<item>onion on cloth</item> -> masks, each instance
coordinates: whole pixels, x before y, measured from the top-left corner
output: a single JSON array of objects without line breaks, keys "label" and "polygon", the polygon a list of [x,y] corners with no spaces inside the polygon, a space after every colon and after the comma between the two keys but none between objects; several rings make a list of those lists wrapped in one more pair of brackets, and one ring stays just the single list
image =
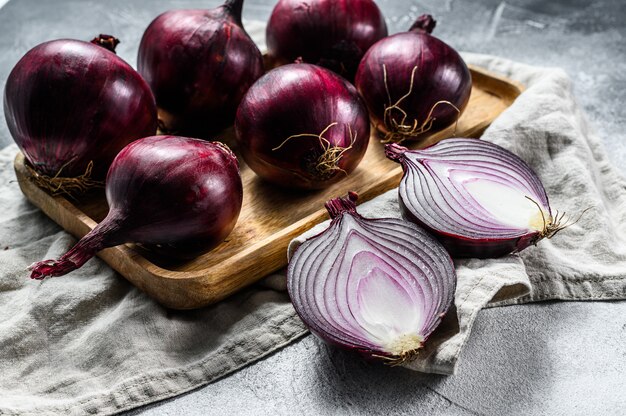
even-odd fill
[{"label": "onion on cloth", "polygon": [[327,202],[326,207],[332,220],[328,228],[319,234],[307,240],[297,248],[288,265],[287,280],[288,291],[296,311],[311,331],[329,343],[357,352],[368,358],[379,359],[391,364],[398,364],[414,358],[452,305],[456,284],[456,275],[452,260],[441,244],[419,227],[404,220],[392,218],[365,219],[356,212],[357,195],[350,192],[347,198],[337,198]]},{"label": "onion on cloth", "polygon": [[101,186],[110,164],[121,149],[134,140],[155,134],[157,122],[155,100],[147,84],[131,66],[112,52],[118,40],[110,36],[102,35],[90,43],[77,40],[64,39],[45,42],[33,48],[20,59],[7,78],[4,94],[4,111],[9,131],[26,158],[34,181],[40,186],[54,193],[76,194],[95,186]]},{"label": "onion on cloth", "polygon": [[241,209],[243,192],[237,159],[227,146],[221,143],[174,136],[152,136],[133,142],[122,150],[112,164],[106,179],[106,195],[109,206],[107,217],[58,260],[46,260],[31,265],[31,278],[42,279],[48,276],[61,276],[78,268],[102,249],[129,242],[140,243],[176,257],[189,257],[211,248],[223,241],[234,227]]},{"label": "onion on cloth", "polygon": [[552,212],[545,189],[534,171],[518,156],[499,146],[479,139],[463,138],[450,138],[422,150],[411,150],[396,144],[387,144],[384,149],[388,158],[401,164],[405,173],[399,185],[399,202],[404,217],[426,228],[440,240],[453,257],[476,257],[481,258],[496,257],[523,250],[544,238],[550,238],[573,222],[565,219],[564,213]]},{"label": "onion on cloth", "polygon": [[305,62],[322,66],[332,70],[353,81],[358,66],[361,59],[370,46],[387,35],[387,28],[383,15],[373,0],[279,0],[272,12],[266,30],[266,39],[269,58],[283,64],[292,62],[300,56]]},{"label": "onion on cloth", "polygon": [[417,140],[426,132],[432,133],[443,129],[456,122],[467,105],[471,92],[471,74],[466,64],[457,52],[451,47],[431,34],[437,22],[429,15],[421,15],[408,32],[395,34],[377,42],[367,51],[360,64],[356,76],[355,85],[366,102],[373,123],[384,138],[383,142],[397,142]]},{"label": "onion on cloth", "polygon": [[194,9],[190,10],[171,10],[160,15],[152,21],[144,33],[139,47],[138,58],[138,70],[152,88],[159,108],[160,127],[167,132],[197,137],[205,137],[232,125],[237,107],[247,90],[263,73],[263,59],[260,51],[244,29],[241,20],[243,0],[227,0],[222,6],[209,10]]},{"label": "onion on cloth", "polygon": [[249,89],[237,112],[235,127],[237,140],[242,156],[253,171],[266,180],[284,187],[304,189],[321,189],[339,181],[355,169],[364,155],[369,143],[370,125],[366,108],[354,87],[347,81],[335,73],[319,66],[302,63],[295,63],[273,69],[262,77]]}]

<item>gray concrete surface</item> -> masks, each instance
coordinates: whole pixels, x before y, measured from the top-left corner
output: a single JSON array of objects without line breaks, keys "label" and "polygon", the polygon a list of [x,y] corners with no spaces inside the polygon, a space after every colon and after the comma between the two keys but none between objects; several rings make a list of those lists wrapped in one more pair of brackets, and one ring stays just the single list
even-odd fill
[{"label": "gray concrete surface", "polygon": [[[330,348],[311,336],[237,373],[189,394],[128,413],[145,415],[361,414],[495,415],[512,414],[583,415],[626,415],[626,302],[555,302],[482,310],[454,377],[415,374],[410,371],[365,363],[348,354]],[[407,28],[414,17],[426,11],[438,19],[437,35],[460,50],[495,54],[532,64],[563,67],[574,79],[577,97],[587,112],[592,125],[605,142],[614,163],[626,174],[626,3],[621,0],[525,0],[502,2],[495,0],[377,0],[393,32]],[[62,37],[88,38],[97,32],[114,33],[123,39],[118,54],[133,64],[142,31],[156,14],[171,8],[212,7],[220,2],[213,0],[112,0],[104,2],[85,0],[12,0],[0,10],[0,90],[12,66],[29,48],[45,40]],[[274,0],[246,0],[244,18],[267,20]],[[11,142],[4,122],[0,122],[0,147]]]}]

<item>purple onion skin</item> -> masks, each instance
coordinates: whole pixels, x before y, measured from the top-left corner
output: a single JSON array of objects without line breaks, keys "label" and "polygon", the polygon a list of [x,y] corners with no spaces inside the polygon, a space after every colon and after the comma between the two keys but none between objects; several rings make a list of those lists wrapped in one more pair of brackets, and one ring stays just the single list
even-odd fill
[{"label": "purple onion skin", "polygon": [[152,136],[133,142],[122,150],[111,165],[106,182],[106,195],[109,206],[109,212],[106,218],[57,261],[42,261],[33,266],[31,278],[41,279],[47,276],[60,276],[78,268],[99,251],[105,248],[129,242],[139,243],[178,258],[189,258],[214,247],[225,239],[234,227],[241,209],[243,192],[237,159],[227,146],[221,143],[175,136]]},{"label": "purple onion skin", "polygon": [[277,61],[283,63],[292,62],[300,56],[305,62],[323,66],[353,80],[359,63],[365,52],[377,41],[387,36],[387,27],[383,16],[376,4],[371,0],[280,0],[274,8],[267,27],[266,34],[268,54]]},{"label": "purple onion skin", "polygon": [[113,159],[122,148],[134,140],[155,134],[157,121],[155,101],[149,87],[136,71],[120,58],[103,47],[77,40],[62,39],[43,43],[28,51],[14,67],[7,80],[4,93],[4,111],[10,133],[32,167],[40,174],[55,176],[62,168],[61,176],[74,177],[84,174],[90,161],[94,162],[92,178],[103,179]]},{"label": "purple onion skin", "polygon": [[[247,164],[260,176],[266,180],[287,188],[310,189],[322,189],[344,178],[355,169],[364,155],[369,143],[370,125],[366,108],[354,87],[343,78],[324,68],[314,65],[299,63],[282,66],[267,73],[252,86],[244,98],[237,112],[235,128],[239,148]],[[343,154],[336,163],[336,169],[331,172],[322,173],[316,168],[319,158],[324,152],[318,137],[289,137],[302,134],[318,135],[333,123],[337,123],[324,134],[330,145],[342,148],[352,147]]]},{"label": "purple onion skin", "polygon": [[[427,128],[429,113],[433,110],[431,115],[432,125],[427,131],[433,133],[450,125],[456,121],[467,105],[471,91],[471,74],[465,62],[453,48],[430,34],[436,23],[428,14],[419,18],[410,31],[393,35],[379,41],[368,50],[360,64],[356,76],[355,85],[367,104],[373,124],[382,134],[390,132],[390,122],[385,120],[385,108],[393,104],[410,91],[412,70],[416,68],[412,93],[398,105],[407,114],[406,121],[402,122],[403,114],[396,110],[389,113],[397,124],[412,125],[416,120],[418,125]],[[420,134],[403,136],[402,140],[417,140]],[[434,105],[439,101],[450,101],[459,111],[448,104]],[[386,66],[387,76],[386,89],[383,65]]]},{"label": "purple onion skin", "polygon": [[159,108],[159,115],[166,130],[196,137],[206,137],[232,124],[238,104],[248,89],[263,73],[263,59],[259,50],[242,26],[241,15],[243,0],[228,0],[224,5],[210,10],[172,10],[159,15],[147,28],[141,41],[138,56],[138,70],[152,88]]}]

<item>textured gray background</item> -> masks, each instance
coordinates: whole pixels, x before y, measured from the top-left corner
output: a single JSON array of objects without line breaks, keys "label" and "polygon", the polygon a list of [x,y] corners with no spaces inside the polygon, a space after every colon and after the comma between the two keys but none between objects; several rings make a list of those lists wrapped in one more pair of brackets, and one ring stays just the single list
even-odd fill
[{"label": "textured gray background", "polygon": [[[419,375],[406,370],[365,363],[348,354],[329,348],[311,336],[233,375],[187,395],[136,410],[131,414],[243,414],[413,414],[456,415],[477,414],[626,415],[626,302],[551,302],[486,310],[480,314],[455,376]],[[494,0],[424,0],[420,1],[378,0],[392,33],[407,28],[417,15],[428,11],[438,19],[437,35],[460,50],[495,54],[532,64],[563,67],[574,79],[576,93],[593,126],[605,142],[614,163],[626,174],[626,26],[626,3],[622,0],[525,0],[505,2]],[[77,0],[11,0],[0,11],[0,90],[12,66],[28,49],[45,40],[63,37],[87,39],[99,32],[112,33],[124,40],[117,52],[133,65],[142,30],[156,14],[171,8],[212,7],[220,2],[215,0],[117,0],[100,2]],[[244,18],[267,20],[275,0],[245,0]],[[0,147],[12,142],[4,123],[0,121]]]}]

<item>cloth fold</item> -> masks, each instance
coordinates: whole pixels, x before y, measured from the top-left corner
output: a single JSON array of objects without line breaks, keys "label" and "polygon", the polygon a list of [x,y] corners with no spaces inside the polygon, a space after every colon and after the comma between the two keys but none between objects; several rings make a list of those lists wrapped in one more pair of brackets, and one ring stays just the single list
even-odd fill
[{"label": "cloth fold", "polygon": [[520,253],[532,286],[532,292],[522,297],[494,302],[494,306],[552,299],[573,300],[625,299],[626,295],[626,180],[611,164],[600,139],[590,130],[586,119],[574,96],[570,78],[563,70],[556,68],[538,68],[482,55],[464,54],[468,61],[522,82],[529,88],[486,131],[482,138],[507,148],[529,163],[543,181],[553,209],[564,213],[573,220],[583,214],[577,223],[560,232],[554,239],[544,241]]},{"label": "cloth fold", "polygon": [[[284,276],[276,275],[219,304],[196,311],[176,312],[165,310],[96,259],[89,261],[83,268],[64,277],[35,282],[28,279],[25,269],[31,262],[63,254],[75,241],[24,199],[14,179],[12,163],[17,147],[11,146],[0,151],[0,393],[0,414],[56,414],[113,413],[184,393],[222,377],[294,341],[306,332],[284,292]],[[560,70],[535,68],[492,57],[465,54],[466,59],[523,82],[529,89],[484,133],[484,138],[509,148],[531,164],[543,180],[554,207],[575,214],[591,207],[579,223],[519,255],[495,260],[466,260],[458,263],[459,283],[455,299],[458,326],[443,324],[433,336],[420,359],[411,365],[413,369],[447,374],[451,373],[481,307],[547,299],[620,299],[626,297],[626,255],[625,251],[626,203],[625,182],[609,164],[598,139],[589,130],[573,97],[568,77]],[[362,213],[376,212],[378,205],[397,215],[396,196],[393,191],[362,205]],[[7,130],[0,126],[0,134],[8,136]]]}]

